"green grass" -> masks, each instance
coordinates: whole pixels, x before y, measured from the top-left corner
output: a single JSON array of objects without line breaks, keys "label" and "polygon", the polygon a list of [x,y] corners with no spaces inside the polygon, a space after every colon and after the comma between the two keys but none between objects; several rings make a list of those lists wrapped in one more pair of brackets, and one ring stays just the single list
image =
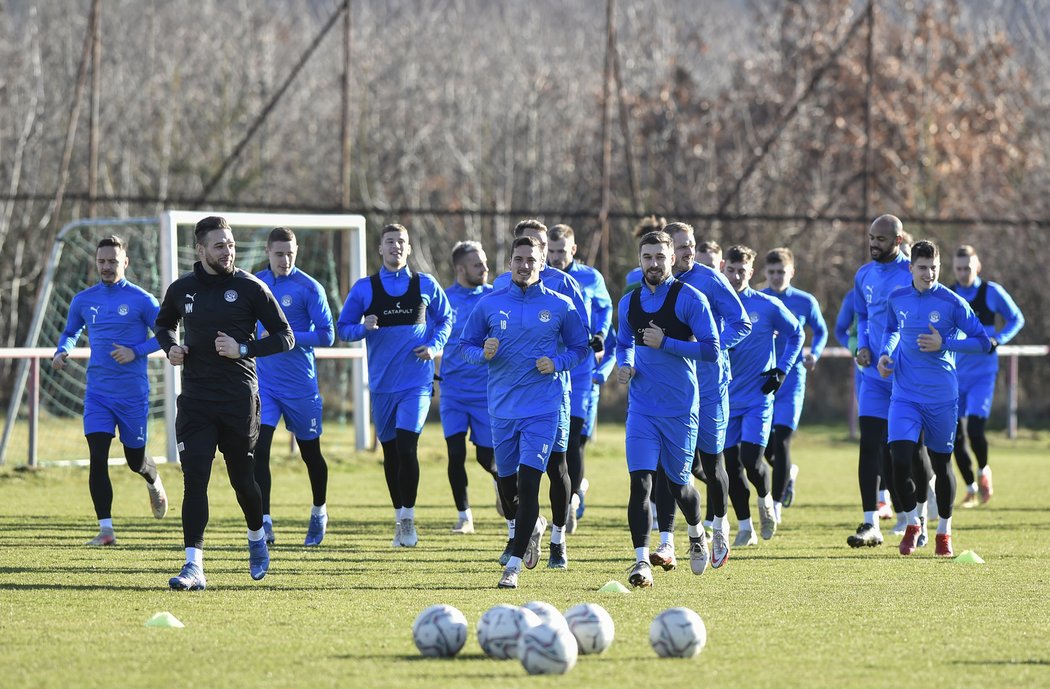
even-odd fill
[{"label": "green grass", "polygon": [[[966,565],[934,559],[931,545],[908,559],[898,556],[892,535],[884,547],[852,552],[844,542],[859,520],[855,448],[838,430],[803,428],[793,447],[802,469],[797,499],[775,540],[734,552],[727,568],[695,577],[685,568],[657,574],[654,590],[602,595],[595,590],[611,578],[625,582],[632,555],[624,508],[627,483],[620,428],[605,426],[588,456],[591,490],[579,533],[569,540],[570,571],[527,570],[514,593],[495,589],[506,528],[494,510],[491,484],[476,465],[469,467],[478,535],[458,538],[447,533],[455,517],[445,473],[439,428],[423,433],[421,493],[417,512],[421,542],[415,550],[389,548],[392,520],[378,454],[354,455],[350,429],[327,428],[325,446],[331,465],[329,535],[320,549],[301,548],[309,498],[305,469],[292,457],[275,463],[274,508],[278,541],[267,579],[253,583],[247,573],[244,524],[221,466],[214,470],[205,557],[208,591],[171,593],[165,584],[182,564],[179,469],[162,465],[174,513],[161,522],[149,518],[146,490],[132,473],[113,467],[118,547],[97,551],[81,546],[95,531],[85,469],[0,470],[0,682],[1,686],[398,687],[564,686],[564,679],[528,677],[517,662],[484,659],[473,633],[478,616],[495,603],[546,600],[563,610],[577,602],[596,601],[608,609],[616,623],[616,640],[606,655],[582,658],[568,677],[572,686],[639,686],[668,681],[685,686],[1050,686],[1050,523],[1045,435],[1013,441],[993,437],[996,494],[989,506],[955,512],[955,550],[975,549],[988,564]],[[422,660],[412,644],[410,626],[418,611],[438,601],[457,606],[472,623],[467,645],[455,660]],[[678,604],[696,609],[708,624],[709,642],[700,657],[690,661],[659,660],[648,646],[648,625],[658,611]],[[186,629],[143,628],[144,621],[157,611],[170,611],[186,624]]]}]

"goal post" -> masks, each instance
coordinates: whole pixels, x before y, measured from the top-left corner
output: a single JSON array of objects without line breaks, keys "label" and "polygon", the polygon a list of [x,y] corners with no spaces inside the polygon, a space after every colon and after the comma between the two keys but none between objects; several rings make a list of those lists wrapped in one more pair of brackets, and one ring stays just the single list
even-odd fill
[{"label": "goal post", "polygon": [[[181,274],[190,271],[196,258],[193,242],[193,226],[204,217],[217,214],[227,219],[236,236],[238,267],[251,273],[265,267],[265,242],[271,228],[284,225],[295,231],[299,240],[299,267],[312,275],[325,287],[334,316],[338,314],[344,292],[355,281],[366,275],[365,217],[354,214],[315,214],[166,210],[155,217],[83,219],[69,222],[57,235],[44,272],[44,278],[24,344],[26,353],[56,346],[73,295],[98,281],[94,266],[95,247],[99,238],[118,233],[130,240],[128,279],[161,299],[168,286]],[[352,410],[357,450],[371,447],[370,405],[365,348],[361,341],[345,346],[316,349],[320,379],[332,400],[326,399],[326,415],[332,413],[341,418]],[[154,356],[149,363],[151,386],[151,422],[156,422],[155,439],[163,439],[163,450],[150,441],[152,456],[176,462],[175,418],[176,401],[181,385],[180,371]],[[63,377],[40,376],[40,408],[56,420],[56,426],[65,430],[82,411],[86,360],[73,357]],[[31,354],[19,360],[0,448],[0,464],[4,463],[14,427],[20,418],[28,418],[24,410]],[[64,460],[71,453],[84,456],[82,433],[73,449],[56,450]],[[337,267],[336,252],[347,259]]]}]

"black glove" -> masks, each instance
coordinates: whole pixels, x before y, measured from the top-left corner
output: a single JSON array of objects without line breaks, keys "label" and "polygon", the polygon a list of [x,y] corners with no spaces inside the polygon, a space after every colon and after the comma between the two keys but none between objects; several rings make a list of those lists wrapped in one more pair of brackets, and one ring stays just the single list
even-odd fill
[{"label": "black glove", "polygon": [[762,386],[760,391],[764,394],[771,394],[776,392],[782,385],[786,377],[786,373],[777,368],[775,368],[762,373],[761,375],[767,377],[766,381]]},{"label": "black glove", "polygon": [[596,353],[602,353],[604,350],[604,340],[601,336],[596,334],[597,335],[592,336],[588,344],[591,349]]},{"label": "black glove", "polygon": [[988,354],[994,353],[999,346],[999,341],[994,337],[990,337],[991,347]]}]

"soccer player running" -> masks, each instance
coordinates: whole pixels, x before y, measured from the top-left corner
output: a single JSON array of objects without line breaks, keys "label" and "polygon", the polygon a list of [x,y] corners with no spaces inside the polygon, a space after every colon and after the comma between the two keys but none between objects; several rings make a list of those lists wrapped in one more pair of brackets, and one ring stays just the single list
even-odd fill
[{"label": "soccer player running", "polygon": [[[557,436],[547,467],[547,472],[550,483],[549,496],[552,511],[550,548],[547,567],[553,569],[566,569],[568,565],[566,546],[567,525],[572,491],[567,465],[568,435],[569,428],[571,379],[569,371],[558,371],[555,376],[566,379],[566,391],[562,411],[565,418],[565,433]],[[524,236],[535,238],[539,243],[543,264],[539,274],[540,280],[547,288],[570,299],[583,320],[585,328],[589,328],[587,317],[587,307],[580,284],[573,277],[562,271],[552,267],[547,263],[548,251],[548,231],[545,225],[533,218],[518,222],[513,231],[515,239]],[[498,276],[493,282],[494,290],[509,287],[512,282],[512,271]],[[601,346],[601,342],[588,336],[591,349],[596,352]],[[547,521],[541,517],[538,523],[541,537],[546,528]],[[508,548],[500,557],[500,563],[504,564],[509,560],[510,552]]]},{"label": "soccer player running", "polygon": [[[795,484],[798,468],[792,461],[790,448],[791,436],[797,428],[804,402],[807,372],[814,369],[827,343],[828,330],[816,298],[811,294],[792,286],[795,271],[794,256],[789,248],[779,247],[767,252],[765,259],[765,275],[769,285],[761,292],[779,299],[797,319],[804,331],[807,325],[812,333],[810,351],[799,357],[787,372],[784,382],[774,395],[773,426],[765,452],[765,458],[773,462],[772,491],[777,522],[781,522],[781,507],[790,507],[794,499]],[[784,340],[778,337],[776,341],[777,354],[784,348]]]},{"label": "soccer player running", "polygon": [[[993,494],[992,473],[988,461],[988,444],[985,432],[985,427],[991,408],[998,369],[998,356],[993,349],[991,355],[960,353],[957,358],[959,389],[959,421],[956,435],[955,456],[959,469],[967,485],[966,496],[961,504],[967,508],[977,505],[979,493],[981,503],[987,503]],[[950,288],[967,301],[997,346],[1011,341],[1025,324],[1024,317],[1012,298],[1000,284],[980,279],[981,264],[974,246],[964,245],[957,248],[953,261],[956,283]],[[970,449],[977,460],[978,476],[974,475]],[[996,314],[1002,318],[1002,328],[996,329]]]},{"label": "soccer player running", "polygon": [[[257,361],[261,406],[261,426],[255,452],[255,476],[262,495],[264,527],[267,545],[275,542],[271,510],[271,486],[270,457],[272,442],[278,421],[284,416],[286,428],[293,433],[308,474],[312,495],[312,503],[304,546],[319,546],[325,536],[328,519],[326,504],[328,469],[320,447],[322,428],[322,400],[318,386],[314,346],[329,347],[334,343],[334,324],[326,293],[320,283],[297,267],[298,245],[294,231],[278,226],[268,236],[266,250],[269,266],[256,274],[271,291],[280,304],[294,334],[295,345],[287,352]],[[266,331],[260,328],[256,337],[265,337]]]},{"label": "soccer player running", "polygon": [[[667,476],[667,486],[688,522],[691,572],[703,575],[710,559],[703,530],[699,493],[689,482],[697,440],[699,399],[696,361],[718,362],[720,340],[707,298],[692,287],[672,276],[675,257],[672,239],[665,231],[647,233],[639,242],[639,258],[644,284],[623,296],[618,305],[617,374],[620,383],[629,385],[626,430],[626,458],[631,480],[627,513],[636,563],[630,568],[628,581],[634,587],[650,587],[654,584],[649,554],[650,500],[658,466]],[[703,384],[717,385],[717,373]]]},{"label": "soccer player running", "polygon": [[591,335],[590,342],[593,352],[571,371],[570,424],[566,457],[571,495],[566,527],[568,533],[574,533],[585,508],[582,482],[585,477],[584,430],[599,402],[599,387],[594,384],[594,373],[604,354],[604,342],[611,329],[612,319],[612,302],[602,274],[592,267],[581,264],[575,259],[577,248],[573,229],[567,225],[561,224],[551,227],[549,233],[548,256],[549,265],[572,276],[580,285],[586,310],[585,316]]},{"label": "soccer player running", "polygon": [[444,291],[431,275],[411,272],[407,265],[411,250],[409,231],[399,223],[382,227],[379,248],[382,265],[378,272],[355,282],[342,308],[337,324],[338,337],[347,341],[365,340],[368,356],[369,387],[372,398],[373,420],[382,449],[385,477],[395,516],[393,547],[415,547],[419,541],[415,523],[415,506],[419,484],[418,442],[431,402],[434,372],[434,359],[444,347],[452,328],[452,311]]},{"label": "soccer player running", "polygon": [[[752,289],[749,284],[754,271],[755,252],[746,246],[736,245],[726,250],[723,271],[739,297],[752,325],[752,332],[730,351],[732,378],[729,388],[729,418],[724,451],[729,479],[729,494],[740,525],[733,547],[756,545],[757,539],[751,519],[749,481],[755,486],[758,495],[761,535],[765,541],[774,537],[777,525],[771,489],[771,473],[762,455],[770,432],[773,413],[773,396],[785,380],[788,371],[800,354],[804,335],[798,321],[780,300]],[[784,338],[783,350],[777,352],[775,340]]]},{"label": "soccer player running", "polygon": [[[260,427],[260,400],[254,358],[287,352],[295,343],[293,332],[271,291],[257,277],[235,267],[236,242],[225,218],[213,215],[197,222],[194,232],[198,260],[191,271],[169,285],[156,320],[156,337],[172,366],[182,366],[182,390],[177,402],[176,435],[185,484],[182,517],[186,561],[179,574],[168,581],[173,590],[201,590],[206,586],[203,564],[203,541],[209,515],[207,490],[216,449],[222,452],[229,478],[248,527],[249,571],[253,580],[263,579],[271,561],[265,539],[261,493],[254,477],[254,451]],[[259,340],[255,336],[257,322],[269,333]],[[179,345],[176,334],[181,322],[184,332],[184,344]]]},{"label": "soccer player running", "polygon": [[[984,326],[964,298],[938,283],[940,255],[936,244],[924,240],[915,243],[911,251],[911,285],[895,289],[888,297],[886,326],[877,367],[881,376],[893,380],[888,419],[888,437],[898,493],[909,520],[898,550],[903,555],[909,555],[916,549],[921,531],[915,490],[926,491],[926,484],[913,480],[913,460],[916,443],[923,432],[936,477],[935,491],[939,520],[935,541],[935,556],[952,557],[952,513],[955,494],[955,481],[951,458],[957,421],[958,385],[954,352],[989,353],[997,346],[989,337]],[[960,340],[956,330],[962,331],[967,337]]]},{"label": "soccer player running", "polygon": [[[673,242],[676,279],[695,288],[706,298],[719,334],[720,353],[716,361],[695,361],[696,375],[699,386],[698,428],[692,470],[707,486],[707,511],[712,520],[711,564],[713,568],[720,568],[729,558],[728,526],[728,478],[723,454],[729,415],[729,387],[731,378],[729,349],[737,345],[751,333],[752,325],[736,292],[722,273],[696,261],[696,244],[693,227],[683,222],[672,222],[664,227]],[[668,488],[668,475],[658,466],[656,473],[654,492],[661,543],[649,556],[650,563],[667,571],[676,567],[673,533],[675,513],[675,502]]]},{"label": "soccer player running", "polygon": [[511,284],[485,295],[471,313],[459,341],[464,360],[488,366],[487,392],[500,490],[507,516],[513,516],[511,527],[515,529],[509,557],[497,587],[516,589],[522,564],[531,569],[537,565],[543,528],[539,510],[539,487],[557,437],[567,433],[568,419],[564,409],[568,378],[555,373],[568,372],[590,353],[587,328],[572,301],[545,286],[539,277],[545,261],[543,248],[537,238],[525,235],[514,240],[511,261]]},{"label": "soccer player running", "polygon": [[[444,350],[437,361],[435,379],[440,381],[440,414],[448,452],[448,477],[459,518],[450,531],[455,534],[472,534],[475,530],[468,495],[468,480],[466,468],[467,432],[474,446],[478,464],[494,477],[494,452],[486,396],[487,368],[468,363],[463,357],[459,347],[460,337],[469,316],[480,299],[493,290],[487,282],[488,272],[487,257],[481,244],[475,241],[463,241],[454,245],[451,256],[456,278],[454,283],[445,290],[452,312],[452,329]],[[497,485],[497,505],[499,494]]]},{"label": "soccer player running", "polygon": [[89,490],[99,524],[99,533],[85,545],[109,546],[117,544],[112,516],[113,490],[108,471],[109,452],[115,429],[119,430],[128,468],[145,478],[153,515],[160,520],[168,512],[167,496],[153,459],[145,454],[149,406],[149,382],[147,372],[147,355],[159,349],[157,340],[150,336],[160,306],[154,296],[126,280],[125,273],[129,262],[124,239],[110,235],[97,244],[95,264],[100,278],[99,283],[76,294],[70,304],[66,326],[59,340],[51,365],[55,371],[66,369],[66,359],[86,327],[89,333],[91,354],[88,362],[83,417],[84,432],[89,451]]}]

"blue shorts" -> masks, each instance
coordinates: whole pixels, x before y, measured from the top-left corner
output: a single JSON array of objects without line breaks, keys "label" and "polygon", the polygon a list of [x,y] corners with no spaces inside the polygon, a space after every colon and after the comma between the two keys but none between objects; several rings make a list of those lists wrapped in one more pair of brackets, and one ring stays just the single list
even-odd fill
[{"label": "blue shorts", "polygon": [[285,421],[285,426],[298,440],[314,440],[322,435],[322,398],[318,393],[311,397],[296,399],[285,399],[275,396],[271,392],[260,389],[261,413],[261,425],[276,427],[282,415]]},{"label": "blue shorts", "polygon": [[572,377],[572,389],[570,395],[570,416],[583,419],[587,418],[588,411],[592,403],[593,398],[595,394],[595,387],[592,381],[592,372],[588,371],[585,375]]},{"label": "blue shorts", "polygon": [[935,404],[928,404],[898,399],[892,401],[889,408],[888,427],[888,442],[907,440],[917,442],[922,431],[925,446],[932,452],[951,453],[954,447],[955,432],[957,425],[957,400]]},{"label": "blue shorts", "polygon": [[668,479],[679,485],[685,485],[689,480],[696,442],[698,419],[696,413],[685,416],[653,416],[637,413],[628,413],[626,423],[626,458],[629,471],[655,471],[658,465],[663,469]]},{"label": "blue shorts", "polygon": [[959,385],[959,400],[958,409],[960,418],[974,416],[987,419],[990,415],[994,394],[997,372],[986,375],[968,376],[965,381],[960,376]]},{"label": "blue shorts", "polygon": [[83,417],[84,434],[103,433],[113,436],[115,429],[119,429],[120,442],[126,447],[135,449],[145,447],[147,440],[149,401],[148,396],[132,399],[119,399],[93,394],[89,389],[85,395]]},{"label": "blue shorts", "polygon": [[699,424],[696,448],[704,453],[713,454],[721,453],[725,448],[729,414],[728,380],[711,389],[711,393],[702,387],[700,392],[699,409]]},{"label": "blue shorts", "polygon": [[738,445],[742,442],[748,442],[764,447],[768,439],[772,424],[772,416],[773,408],[771,396],[765,395],[765,402],[761,402],[753,406],[737,409],[731,408],[726,435],[726,446],[732,447]]},{"label": "blue shorts", "polygon": [[566,393],[559,411],[559,422],[558,431],[555,438],[553,452],[566,452],[568,447],[568,441],[570,417],[570,396]]},{"label": "blue shorts", "polygon": [[568,436],[567,419],[560,410],[552,413],[516,419],[504,419],[492,417],[491,422],[496,467],[498,476],[503,477],[514,475],[520,465],[530,466],[544,473],[558,434]]},{"label": "blue shorts", "polygon": [[884,419],[888,419],[892,386],[892,378],[876,377],[866,373],[862,375],[861,386],[858,392],[858,402],[859,416],[866,416]]},{"label": "blue shorts", "polygon": [[581,436],[589,438],[593,435],[596,424],[600,395],[600,386],[592,383],[592,393],[589,404],[586,410],[586,415],[583,417],[584,423]]},{"label": "blue shorts", "polygon": [[773,425],[787,426],[793,430],[797,429],[804,402],[806,381],[806,374],[804,368],[800,374],[797,368],[794,367],[788,372],[784,382],[774,396],[773,419]]},{"label": "blue shorts", "polygon": [[421,432],[429,410],[431,398],[431,389],[429,385],[424,389],[412,389],[391,393],[371,393],[373,419],[378,440],[382,443],[396,438],[396,430],[405,430],[417,433]]},{"label": "blue shorts", "polygon": [[490,420],[487,402],[485,398],[470,400],[451,398],[443,394],[439,401],[440,414],[445,438],[470,430],[470,439],[474,445],[489,448],[493,447]]}]

